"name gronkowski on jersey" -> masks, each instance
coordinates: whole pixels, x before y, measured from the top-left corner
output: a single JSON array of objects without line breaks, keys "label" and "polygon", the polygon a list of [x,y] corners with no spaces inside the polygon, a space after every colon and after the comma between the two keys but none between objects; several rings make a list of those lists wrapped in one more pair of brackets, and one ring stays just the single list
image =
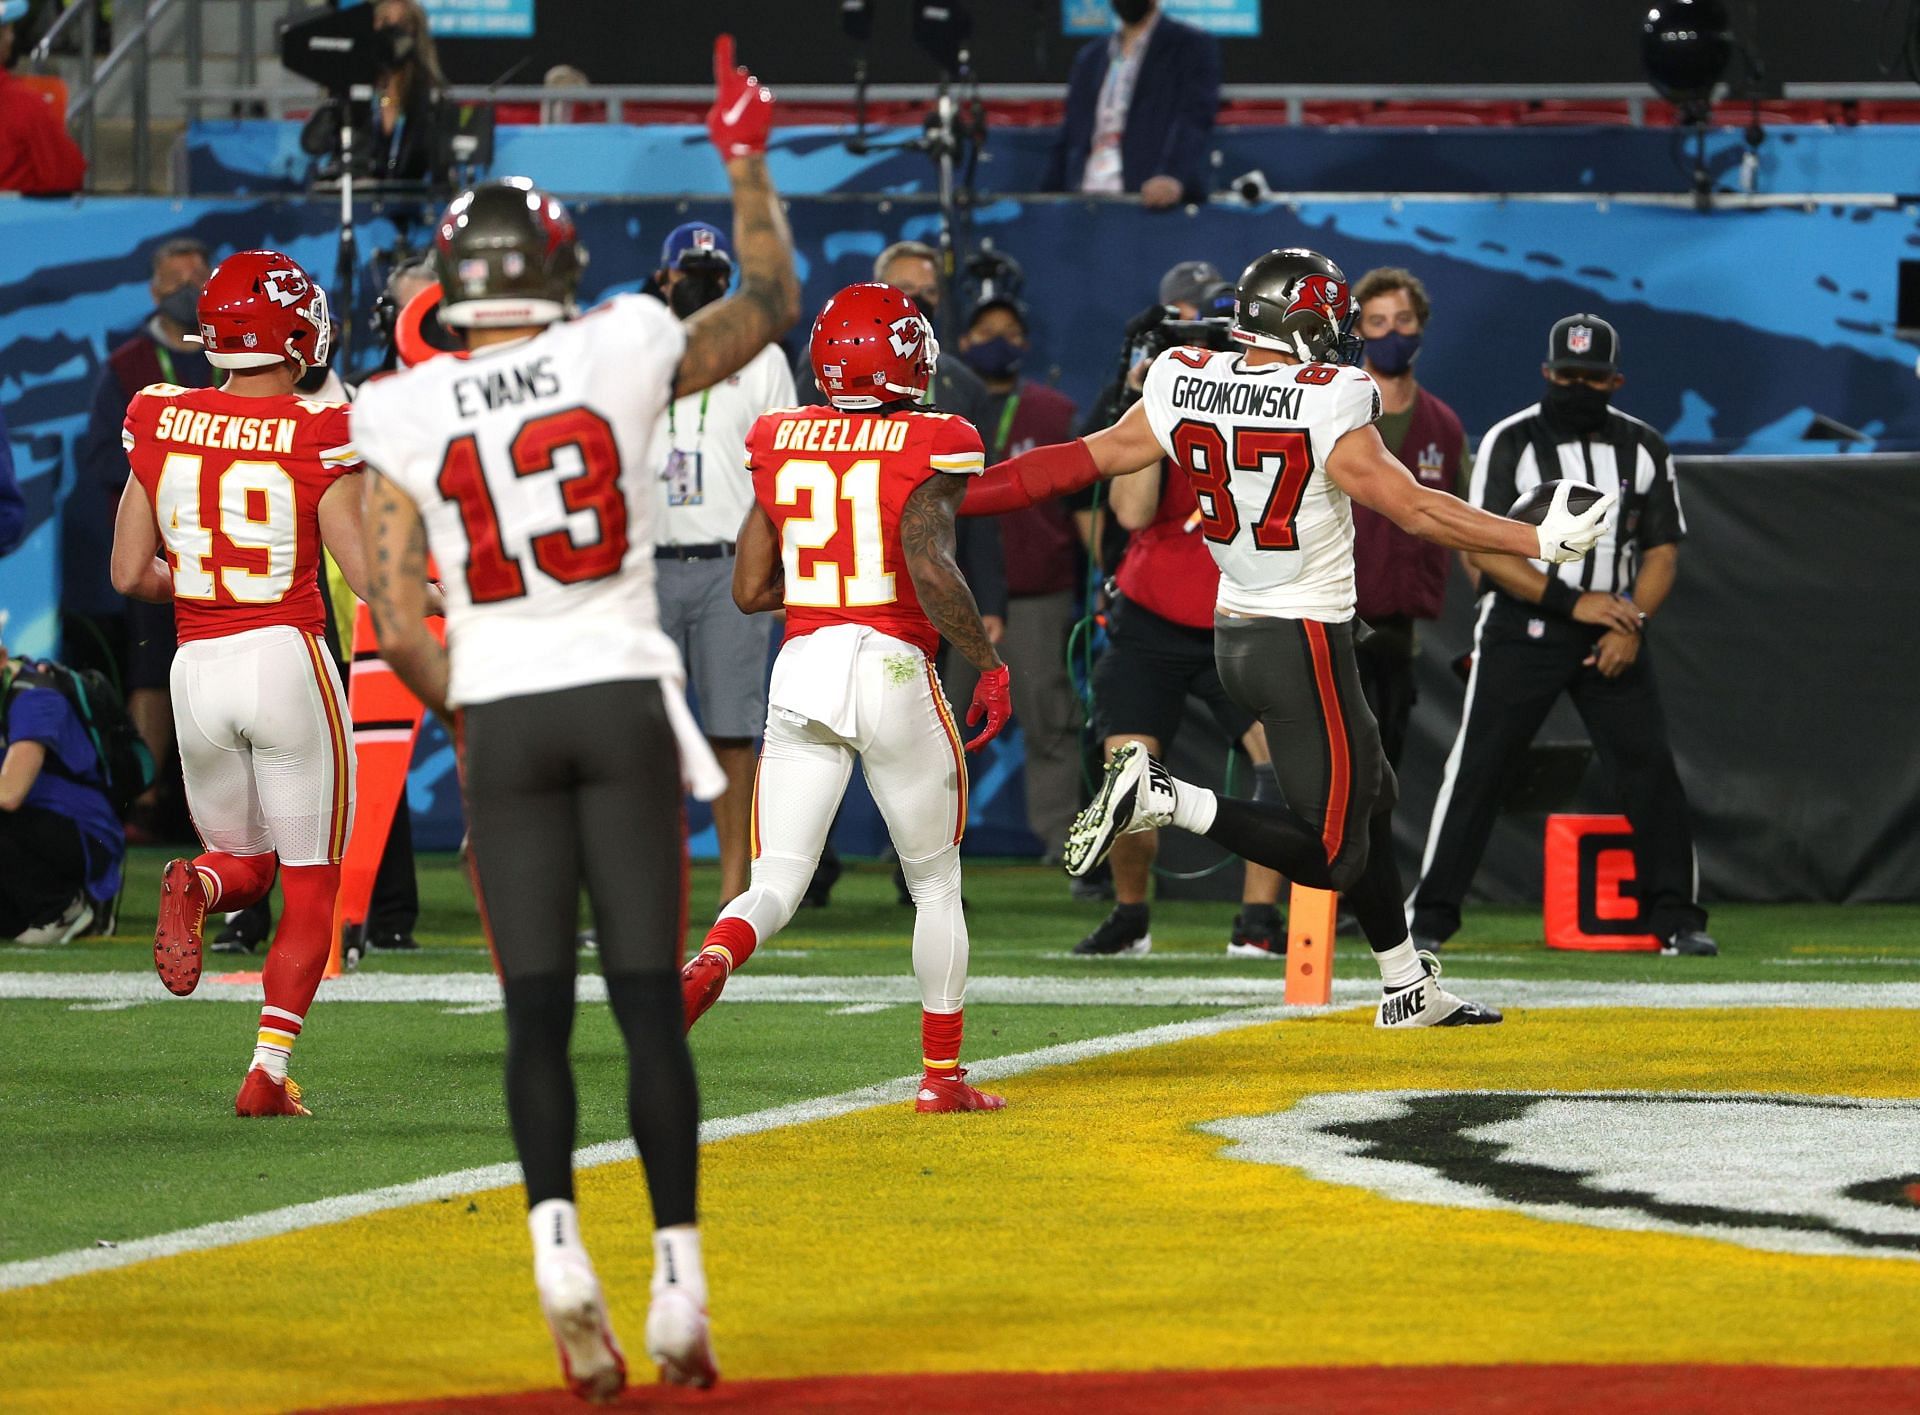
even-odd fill
[{"label": "name gronkowski on jersey", "polygon": [[451,704],[463,705],[622,679],[680,677],[679,653],[658,626],[654,558],[658,506],[647,457],[686,343],[682,325],[652,296],[623,295],[527,339],[480,348],[467,358],[441,357],[368,384],[353,407],[354,442],[367,462],[418,505],[446,593]]},{"label": "name gronkowski on jersey", "polygon": [[747,439],[747,462],[758,502],[778,531],[783,559],[788,640],[831,624],[862,624],[917,646],[930,657],[939,651],[940,636],[919,604],[899,540],[899,515],[913,490],[935,473],[977,474],[984,470],[984,449],[977,430],[964,417],[910,410],[886,414],[807,407],[769,412],[756,422]]},{"label": "name gronkowski on jersey", "polygon": [[261,398],[155,383],[135,394],[127,410],[122,436],[131,471],[152,503],[172,575],[177,637],[183,643],[283,624],[317,636],[325,629],[320,584],[319,502],[338,477],[362,470],[350,438],[347,409],[289,395]]},{"label": "name gronkowski on jersey", "polygon": [[1245,364],[1239,354],[1176,347],[1158,357],[1148,371],[1142,394],[1147,418],[1163,450],[1187,473],[1201,511],[1199,524],[1221,573],[1217,607],[1234,613],[1339,622],[1352,618],[1355,609],[1354,536],[1350,500],[1323,469],[1338,438],[1375,420],[1381,412],[1377,384],[1359,368],[1326,364]]}]

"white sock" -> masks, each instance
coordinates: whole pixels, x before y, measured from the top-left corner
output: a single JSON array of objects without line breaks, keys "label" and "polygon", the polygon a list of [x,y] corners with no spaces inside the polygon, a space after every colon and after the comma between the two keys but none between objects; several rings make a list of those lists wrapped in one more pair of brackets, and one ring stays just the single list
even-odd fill
[{"label": "white sock", "polygon": [[1217,812],[1217,797],[1212,790],[1174,779],[1175,801],[1171,824],[1176,827],[1194,834],[1204,835],[1214,822]]},{"label": "white sock", "polygon": [[288,1050],[276,1046],[256,1045],[249,1069],[264,1069],[274,1081],[285,1082],[291,1054]]},{"label": "white sock", "polygon": [[564,1199],[551,1199],[537,1203],[528,1213],[528,1224],[533,1243],[536,1262],[561,1254],[577,1254],[584,1259],[585,1253],[580,1237],[575,1203]]},{"label": "white sock", "polygon": [[1398,989],[1420,981],[1425,975],[1425,970],[1409,937],[1398,945],[1383,951],[1375,951],[1374,956],[1382,975],[1384,986],[1388,989]]},{"label": "white sock", "polygon": [[708,1294],[702,1259],[699,1232],[696,1226],[689,1224],[658,1228],[654,1233],[655,1266],[650,1290],[655,1297],[670,1287],[679,1287],[704,1307]]}]

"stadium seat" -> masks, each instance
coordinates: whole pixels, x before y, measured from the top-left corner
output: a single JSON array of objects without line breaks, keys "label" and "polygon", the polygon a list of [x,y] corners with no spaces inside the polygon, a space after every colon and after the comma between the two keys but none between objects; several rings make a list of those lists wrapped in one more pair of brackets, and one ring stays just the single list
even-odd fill
[{"label": "stadium seat", "polygon": [[1518,126],[1632,126],[1634,119],[1625,103],[1580,102],[1564,100],[1547,100],[1521,110],[1515,120]]}]

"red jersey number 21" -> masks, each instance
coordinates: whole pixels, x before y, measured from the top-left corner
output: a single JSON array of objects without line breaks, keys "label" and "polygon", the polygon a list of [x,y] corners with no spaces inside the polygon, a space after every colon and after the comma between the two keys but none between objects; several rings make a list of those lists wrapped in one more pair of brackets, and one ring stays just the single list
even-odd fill
[{"label": "red jersey number 21", "polygon": [[1212,424],[1185,419],[1173,429],[1172,443],[1176,459],[1187,473],[1200,508],[1203,532],[1210,541],[1224,544],[1235,540],[1242,522],[1231,490],[1234,473],[1271,475],[1272,489],[1253,529],[1253,544],[1264,550],[1293,550],[1299,547],[1295,523],[1313,468],[1308,436],[1303,430],[1248,427],[1234,428],[1231,455],[1223,432]]},{"label": "red jersey number 21", "polygon": [[[548,528],[537,530],[527,538],[528,553],[541,572],[564,585],[604,578],[618,571],[629,549],[626,500],[619,484],[621,465],[617,440],[607,420],[586,408],[579,407],[531,419],[514,436],[509,451],[516,478],[554,471],[569,459],[579,466],[558,482],[563,514]],[[476,436],[470,433],[450,443],[436,484],[442,495],[457,503],[469,544],[466,574],[470,599],[477,605],[523,597],[526,591],[522,560],[505,552],[497,508],[487,483]],[[566,517],[581,510],[593,513],[597,536],[584,543],[576,541],[566,525]]]}]

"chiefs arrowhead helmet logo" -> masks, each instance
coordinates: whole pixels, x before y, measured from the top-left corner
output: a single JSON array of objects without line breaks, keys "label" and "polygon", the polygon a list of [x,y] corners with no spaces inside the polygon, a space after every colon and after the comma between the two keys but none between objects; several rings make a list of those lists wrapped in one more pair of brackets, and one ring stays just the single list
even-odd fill
[{"label": "chiefs arrowhead helmet logo", "polygon": [[924,338],[925,328],[924,320],[916,314],[896,318],[889,327],[890,343],[895,354],[902,358],[911,357]]},{"label": "chiefs arrowhead helmet logo", "polygon": [[1324,274],[1313,274],[1304,278],[1296,288],[1289,303],[1283,312],[1283,317],[1298,312],[1320,313],[1337,324],[1344,316],[1348,300],[1347,287],[1343,281]]}]

